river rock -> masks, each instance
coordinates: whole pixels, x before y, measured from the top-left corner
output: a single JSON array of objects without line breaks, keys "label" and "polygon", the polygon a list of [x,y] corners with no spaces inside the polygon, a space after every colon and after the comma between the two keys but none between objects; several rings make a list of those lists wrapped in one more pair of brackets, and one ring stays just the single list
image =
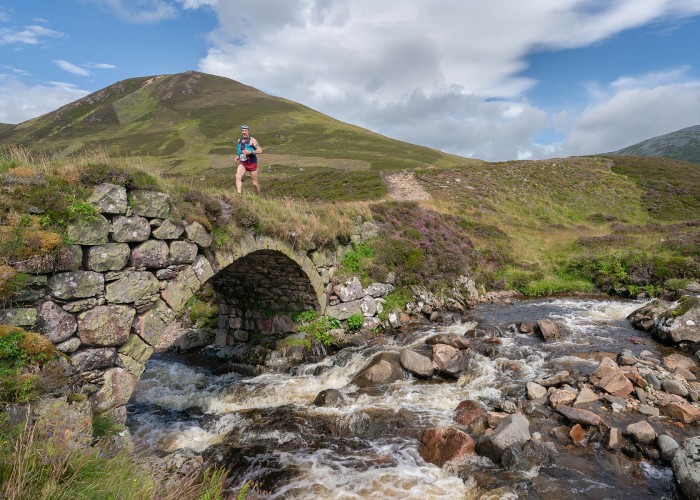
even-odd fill
[{"label": "river rock", "polygon": [[349,302],[357,300],[363,297],[364,293],[359,278],[354,277],[342,284],[335,285],[333,288],[333,292],[337,295],[341,302]]},{"label": "river rock", "polygon": [[681,297],[676,307],[671,307],[662,314],[654,332],[656,336],[662,340],[677,344],[683,342],[687,342],[700,343],[700,298],[689,295]]},{"label": "river rock", "polygon": [[66,234],[73,244],[82,245],[99,245],[107,243],[109,234],[110,224],[108,220],[101,214],[97,214],[95,217],[89,220],[80,220],[70,223],[66,229]]},{"label": "river rock", "polygon": [[616,427],[611,427],[607,434],[605,445],[606,449],[611,450],[615,450],[621,448],[623,445],[623,438],[622,433],[620,429]]},{"label": "river rock", "polygon": [[384,297],[395,290],[395,288],[393,285],[386,283],[372,283],[364,290],[363,294],[368,295],[375,298],[379,298]]},{"label": "river rock", "polygon": [[170,260],[170,265],[191,264],[195,259],[198,252],[198,247],[196,244],[186,241],[172,241],[169,246]]},{"label": "river rock", "polygon": [[170,210],[169,202],[171,197],[165,193],[147,190],[131,190],[131,194],[133,201],[133,213],[144,217],[164,219],[168,217]]},{"label": "river rock", "polygon": [[428,337],[425,341],[426,344],[431,345],[442,344],[447,345],[460,350],[469,348],[470,343],[468,339],[462,335],[460,335],[453,333],[447,333],[445,334],[439,334]]},{"label": "river rock", "polygon": [[116,349],[111,347],[107,348],[91,348],[83,349],[71,355],[71,360],[73,364],[78,366],[82,372],[85,372],[94,370],[107,368],[113,366],[116,356]]},{"label": "river rock", "polygon": [[660,455],[664,462],[671,463],[676,452],[680,445],[670,436],[662,434],[657,437],[657,448],[659,449]]},{"label": "river rock", "polygon": [[441,467],[448,461],[457,459],[474,453],[474,442],[469,435],[457,429],[450,427],[433,427],[425,430],[420,441],[419,453],[425,461]]},{"label": "river rock", "polygon": [[583,387],[580,391],[574,403],[574,406],[582,405],[591,402],[596,401],[600,398],[594,391],[587,387]]},{"label": "river rock", "polygon": [[124,187],[108,183],[104,183],[95,187],[87,202],[98,208],[98,212],[110,214],[125,214],[128,206],[126,189]]},{"label": "river rock", "polygon": [[553,389],[549,394],[549,402],[551,407],[555,409],[563,405],[570,405],[576,400],[577,394],[573,392],[563,389]]},{"label": "river rock", "polygon": [[662,399],[659,406],[662,413],[676,420],[678,420],[687,424],[700,421],[700,409],[690,403],[682,397],[677,395],[668,395]]},{"label": "river rock", "polygon": [[583,409],[570,407],[571,406],[562,405],[557,408],[557,411],[564,416],[570,421],[574,423],[590,426],[596,426],[602,423],[601,417],[594,413]]},{"label": "river rock", "polygon": [[674,374],[682,377],[687,381],[696,381],[697,379],[696,375],[688,370],[684,368],[680,367],[678,367],[674,370]]},{"label": "river rock", "polygon": [[433,345],[432,360],[434,369],[444,374],[457,378],[467,365],[468,360],[466,355],[461,352],[460,350],[445,344],[438,344]]},{"label": "river rock", "polygon": [[537,326],[538,330],[542,337],[546,342],[550,342],[554,341],[559,340],[566,334],[566,327],[561,324],[548,319],[545,319],[537,321]]},{"label": "river rock", "polygon": [[547,389],[541,385],[537,383],[533,382],[527,382],[526,387],[528,399],[532,400],[537,399],[544,397],[547,393]]},{"label": "river rock", "polygon": [[158,239],[169,240],[177,240],[184,232],[184,227],[180,224],[170,219],[167,219],[162,222],[160,226],[151,232],[153,236]]},{"label": "river rock", "polygon": [[632,384],[626,376],[621,372],[619,372],[600,380],[596,385],[605,391],[612,395],[624,398],[632,392],[634,388]]},{"label": "river rock", "polygon": [[46,336],[52,343],[57,344],[62,342],[69,338],[75,333],[77,326],[77,321],[73,315],[65,311],[55,303],[51,301],[45,301],[38,306],[37,311],[37,327],[38,331]]},{"label": "river rock", "polygon": [[603,357],[600,361],[598,366],[595,370],[590,377],[591,382],[595,383],[614,374],[621,373],[621,369],[614,360],[607,357]]},{"label": "river rock", "polygon": [[631,424],[627,426],[625,434],[631,438],[635,442],[647,445],[653,443],[656,439],[656,433],[653,428],[646,420]]},{"label": "river rock", "polygon": [[674,394],[683,397],[687,397],[689,393],[688,389],[680,381],[669,379],[665,379],[662,383],[663,390],[670,394]]},{"label": "river rock", "polygon": [[156,277],[150,272],[146,271],[131,271],[124,273],[123,277],[111,283],[107,284],[105,296],[108,302],[117,304],[138,302],[149,298],[160,291],[160,283]]},{"label": "river rock", "polygon": [[327,389],[320,392],[313,401],[313,405],[323,407],[338,407],[342,406],[346,403],[346,399],[342,392],[336,389]]},{"label": "river rock", "polygon": [[185,232],[187,240],[191,241],[201,248],[207,248],[212,245],[213,238],[212,234],[207,231],[200,223],[195,221],[185,226]]},{"label": "river rock", "polygon": [[129,333],[135,314],[135,310],[131,307],[120,305],[106,305],[96,307],[79,315],[78,320],[78,336],[83,344],[89,346],[102,346],[106,347],[122,345],[128,339]]},{"label": "river rock", "polygon": [[570,375],[568,371],[561,371],[549,377],[534,380],[536,383],[544,387],[551,387],[561,385],[569,382],[569,377]]},{"label": "river rock", "polygon": [[689,357],[683,355],[679,353],[674,353],[663,357],[663,363],[669,370],[673,371],[678,368],[682,368],[688,370],[693,370],[696,366],[694,361]]},{"label": "river rock", "polygon": [[89,271],[71,271],[73,272],[59,273],[51,276],[48,281],[48,285],[50,293],[53,297],[64,300],[72,300],[97,296],[102,294],[104,290],[104,276],[100,273]]},{"label": "river rock", "polygon": [[166,242],[159,240],[147,240],[131,250],[131,265],[136,268],[154,269],[159,268],[166,267],[169,259],[169,248]]},{"label": "river rock", "polygon": [[678,485],[680,490],[684,493],[688,500],[700,500],[700,435],[692,438],[685,440],[675,453],[672,463],[672,467],[675,479]]},{"label": "river rock", "polygon": [[529,421],[524,415],[516,413],[503,418],[494,431],[481,437],[478,441],[475,449],[478,454],[489,458],[496,463],[499,463],[503,452],[512,445],[522,445],[532,438],[529,431]]},{"label": "river rock", "polygon": [[655,299],[629,314],[627,318],[632,324],[634,328],[645,331],[650,332],[655,328],[656,321],[660,314],[668,308],[670,304],[669,302],[659,299]]},{"label": "river rock", "polygon": [[405,378],[405,373],[400,364],[399,355],[392,353],[382,353],[374,358],[350,383],[362,388],[393,383],[398,380]]},{"label": "river rock", "polygon": [[576,424],[570,429],[569,436],[575,445],[584,448],[588,443],[588,433],[583,428],[580,424]]},{"label": "river rock", "polygon": [[403,368],[417,376],[428,378],[432,377],[434,370],[431,359],[416,352],[410,349],[402,349],[400,352],[400,361]]},{"label": "river rock", "polygon": [[106,243],[108,244],[88,247],[85,254],[85,265],[86,269],[97,272],[112,271],[117,271],[122,269],[126,266],[131,253],[129,245],[125,243]]},{"label": "river rock", "polygon": [[472,434],[483,434],[488,424],[487,412],[479,402],[474,400],[466,400],[461,402],[460,402],[455,411],[454,419],[459,424],[467,427]]}]

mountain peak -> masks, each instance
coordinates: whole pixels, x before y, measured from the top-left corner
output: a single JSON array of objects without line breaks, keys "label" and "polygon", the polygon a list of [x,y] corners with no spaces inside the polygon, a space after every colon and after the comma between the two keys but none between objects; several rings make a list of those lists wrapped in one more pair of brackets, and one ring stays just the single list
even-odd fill
[{"label": "mountain peak", "polygon": [[616,156],[654,156],[671,158],[696,163],[700,163],[700,125],[695,125],[666,134],[645,140],[609,154]]}]

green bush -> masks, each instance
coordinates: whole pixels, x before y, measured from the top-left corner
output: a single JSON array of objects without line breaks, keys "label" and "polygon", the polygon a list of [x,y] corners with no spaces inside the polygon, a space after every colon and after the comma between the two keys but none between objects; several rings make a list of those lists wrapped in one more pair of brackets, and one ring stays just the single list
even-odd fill
[{"label": "green bush", "polygon": [[58,354],[51,342],[44,336],[15,327],[0,324],[0,401],[25,403],[37,397],[38,391],[36,384],[38,377],[33,373],[27,372],[26,368],[32,365],[42,365],[55,358]]},{"label": "green bush", "polygon": [[340,328],[341,324],[337,319],[326,316],[319,316],[313,311],[308,310],[294,313],[291,318],[299,324],[298,331],[306,334],[306,337],[309,342],[315,340],[327,346],[331,345],[334,341],[333,337],[329,334],[330,330]]}]

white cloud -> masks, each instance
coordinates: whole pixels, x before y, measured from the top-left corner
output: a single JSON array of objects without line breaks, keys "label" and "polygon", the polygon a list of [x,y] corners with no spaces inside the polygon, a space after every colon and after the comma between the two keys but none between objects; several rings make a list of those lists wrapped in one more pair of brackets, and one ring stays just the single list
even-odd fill
[{"label": "white cloud", "polygon": [[[186,8],[211,7],[218,14],[219,28],[208,37],[212,46],[198,66],[202,71],[222,75],[305,104],[326,113],[397,138],[486,159],[501,159],[544,155],[554,150],[552,145],[539,146],[531,142],[539,129],[566,122],[568,129],[582,131],[589,114],[577,126],[567,112],[551,116],[529,104],[524,96],[537,82],[521,76],[528,55],[539,50],[555,50],[587,46],[626,30],[663,19],[676,19],[700,13],[700,2],[687,0],[617,0],[613,2],[582,0],[545,0],[534,2],[507,0],[496,2],[435,2],[427,0],[345,0],[269,0],[251,5],[249,1],[235,0],[212,2],[201,0],[178,0]],[[639,82],[621,79],[598,97],[602,104],[616,88],[637,87]]]},{"label": "white cloud", "polygon": [[116,65],[111,64],[107,63],[88,63],[83,66],[96,69],[116,69]]},{"label": "white cloud", "polygon": [[63,33],[56,31],[37,25],[32,25],[20,30],[11,28],[0,29],[0,45],[22,44],[27,45],[39,45],[45,38],[56,37],[60,37],[64,36]]},{"label": "white cloud", "polygon": [[170,2],[163,0],[140,0],[136,2],[128,0],[92,0],[92,2],[105,7],[118,17],[127,22],[138,24],[149,24],[176,17],[179,14],[177,8]]},{"label": "white cloud", "polygon": [[11,10],[4,7],[0,6],[0,22],[9,22],[12,16],[12,12]]},{"label": "white cloud", "polygon": [[0,123],[18,123],[54,110],[64,105],[87,95],[89,92],[69,84],[58,82],[52,82],[40,85],[27,85],[13,76],[4,75],[0,74]]},{"label": "white cloud", "polygon": [[54,63],[60,68],[72,74],[79,76],[90,76],[90,72],[83,68],[64,60],[54,60]]}]

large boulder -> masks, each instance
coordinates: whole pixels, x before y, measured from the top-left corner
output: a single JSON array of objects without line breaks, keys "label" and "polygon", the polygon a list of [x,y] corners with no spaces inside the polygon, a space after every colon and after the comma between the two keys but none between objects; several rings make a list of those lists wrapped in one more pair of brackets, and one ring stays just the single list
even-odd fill
[{"label": "large boulder", "polygon": [[38,331],[46,336],[52,343],[57,344],[62,342],[71,337],[76,330],[77,326],[77,321],[73,315],[65,311],[55,303],[51,301],[47,301],[40,304],[37,310],[37,327]]},{"label": "large boulder", "polygon": [[433,427],[425,430],[421,437],[419,451],[420,455],[425,461],[441,467],[448,461],[458,459],[466,455],[474,454],[474,441],[469,435],[457,429],[450,427],[441,428]]},{"label": "large boulder", "polygon": [[660,406],[661,413],[687,424],[700,421],[700,408],[690,403],[682,397],[677,395],[669,395],[661,399]]},{"label": "large boulder", "polygon": [[649,332],[653,331],[659,316],[670,306],[669,302],[659,299],[655,299],[629,314],[626,318],[630,321],[634,328]]},{"label": "large boulder", "polygon": [[481,455],[489,458],[496,463],[499,463],[502,456],[506,449],[514,445],[521,446],[531,439],[529,428],[529,421],[524,415],[517,413],[508,416],[502,419],[494,431],[481,437],[476,444],[476,452]]},{"label": "large boulder", "polygon": [[359,278],[354,277],[342,284],[335,285],[333,288],[334,293],[337,295],[341,302],[350,302],[361,299],[364,294],[362,286]]},{"label": "large boulder", "polygon": [[467,355],[463,353],[460,350],[445,344],[437,344],[433,346],[432,360],[434,368],[441,373],[448,375],[452,377],[458,378],[461,372],[466,368],[468,361]]},{"label": "large boulder", "polygon": [[482,434],[488,426],[488,415],[486,410],[477,400],[466,400],[461,402],[460,402],[455,411],[454,420],[459,424],[467,427],[470,432],[476,434]]},{"label": "large boulder", "polygon": [[566,335],[567,331],[566,327],[562,324],[548,319],[545,319],[537,321],[537,329],[545,342],[553,342],[562,339]]},{"label": "large boulder", "polygon": [[455,333],[444,333],[430,336],[425,341],[426,344],[431,345],[442,344],[450,346],[456,349],[466,349],[470,346],[470,341],[464,335],[460,335]]},{"label": "large boulder", "polygon": [[683,342],[689,342],[700,344],[700,298],[693,296],[687,295],[682,297],[679,301],[661,314],[654,333],[656,337],[664,341],[676,344]]},{"label": "large boulder", "polygon": [[688,500],[700,500],[700,435],[686,440],[683,443],[675,453],[672,463],[673,470],[676,482],[680,490],[684,493]]},{"label": "large boulder", "polygon": [[350,383],[362,388],[388,384],[405,378],[405,373],[400,364],[399,355],[392,353],[383,353],[376,356]]},{"label": "large boulder", "polygon": [[417,376],[428,378],[432,377],[434,370],[431,359],[410,349],[402,349],[400,352],[400,361],[403,368]]}]

